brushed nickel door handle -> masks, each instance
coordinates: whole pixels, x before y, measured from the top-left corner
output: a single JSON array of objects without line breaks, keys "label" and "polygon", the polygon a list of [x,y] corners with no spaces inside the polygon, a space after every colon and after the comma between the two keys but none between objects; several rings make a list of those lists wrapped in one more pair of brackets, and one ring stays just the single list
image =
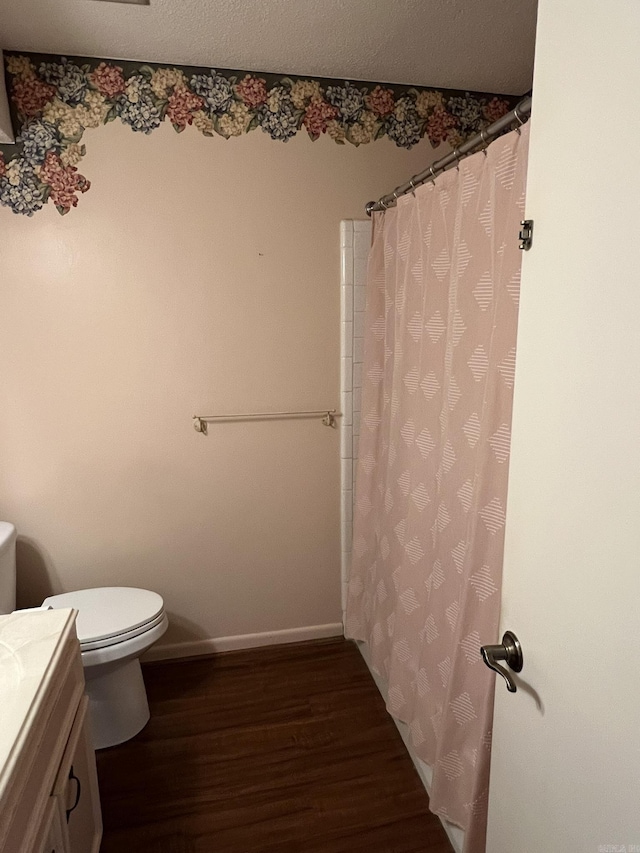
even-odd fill
[{"label": "brushed nickel door handle", "polygon": [[507,685],[508,691],[513,693],[518,690],[509,672],[499,665],[498,661],[504,661],[510,669],[516,672],[521,672],[523,665],[523,659],[522,650],[517,637],[511,631],[506,631],[503,636],[501,644],[489,645],[482,646],[480,650],[484,663],[491,669],[503,677]]}]

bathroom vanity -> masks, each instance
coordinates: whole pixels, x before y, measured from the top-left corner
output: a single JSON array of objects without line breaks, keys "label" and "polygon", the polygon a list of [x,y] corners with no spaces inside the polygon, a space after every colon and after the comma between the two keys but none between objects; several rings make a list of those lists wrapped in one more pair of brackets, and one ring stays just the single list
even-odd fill
[{"label": "bathroom vanity", "polygon": [[102,835],[102,826],[94,750],[89,732],[83,670],[75,628],[76,610],[23,611],[0,617],[0,853],[98,853]]}]

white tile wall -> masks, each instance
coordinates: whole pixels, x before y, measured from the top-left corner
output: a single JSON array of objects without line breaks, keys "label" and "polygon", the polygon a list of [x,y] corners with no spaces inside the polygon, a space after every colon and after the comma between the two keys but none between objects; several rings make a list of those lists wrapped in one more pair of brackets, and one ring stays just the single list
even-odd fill
[{"label": "white tile wall", "polygon": [[341,408],[343,415],[340,422],[341,434],[341,478],[342,603],[343,611],[346,607],[347,588],[351,557],[354,489],[360,426],[364,323],[366,296],[366,269],[371,237],[371,222],[346,220],[341,222],[340,233],[341,257]]}]

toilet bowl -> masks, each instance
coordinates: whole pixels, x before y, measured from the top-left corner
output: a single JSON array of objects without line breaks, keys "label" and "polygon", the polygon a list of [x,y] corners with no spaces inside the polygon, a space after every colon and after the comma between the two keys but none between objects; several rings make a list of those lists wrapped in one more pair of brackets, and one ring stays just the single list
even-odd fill
[{"label": "toilet bowl", "polygon": [[139,658],[167,630],[168,622],[161,595],[148,590],[126,587],[105,587],[74,591],[45,598],[42,607],[78,609],[76,627],[84,670],[94,747],[100,749],[123,743],[136,735],[148,722],[150,714]]},{"label": "toilet bowl", "polygon": [[[150,716],[145,687],[139,661],[139,656],[164,634],[168,626],[162,596],[148,590],[126,587],[105,587],[71,592],[48,597],[41,606],[47,608],[72,608],[78,611],[76,627],[84,670],[94,745],[98,749],[116,745],[132,738],[145,726]],[[8,522],[0,521],[0,614],[12,613],[16,604],[16,527]]]}]

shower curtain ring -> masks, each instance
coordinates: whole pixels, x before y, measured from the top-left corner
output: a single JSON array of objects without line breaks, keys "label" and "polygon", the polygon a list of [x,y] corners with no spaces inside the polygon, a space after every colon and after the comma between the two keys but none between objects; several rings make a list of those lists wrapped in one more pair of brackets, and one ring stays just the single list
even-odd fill
[{"label": "shower curtain ring", "polygon": [[488,142],[485,137],[485,131],[481,129],[480,134],[481,141],[484,145],[483,149],[482,147],[482,152],[486,158],[487,154]]},{"label": "shower curtain ring", "polygon": [[413,177],[409,179],[409,184],[411,188],[411,192],[414,198],[415,198],[415,191],[414,178],[417,176],[413,176]]},{"label": "shower curtain ring", "polygon": [[460,160],[461,158],[459,151],[459,149],[455,148],[454,147],[453,154],[453,155],[457,162],[456,163],[456,170],[459,171]]},{"label": "shower curtain ring", "polygon": [[517,105],[514,109],[514,115],[515,119],[518,121],[518,127],[516,127],[516,131],[518,135],[522,134],[520,129],[525,123],[518,113],[518,109]]},{"label": "shower curtain ring", "polygon": [[429,166],[429,171],[431,178],[432,183],[435,188],[435,183],[436,175],[433,166]]},{"label": "shower curtain ring", "polygon": [[388,206],[383,197],[379,201],[379,203],[385,213],[388,208]]}]

